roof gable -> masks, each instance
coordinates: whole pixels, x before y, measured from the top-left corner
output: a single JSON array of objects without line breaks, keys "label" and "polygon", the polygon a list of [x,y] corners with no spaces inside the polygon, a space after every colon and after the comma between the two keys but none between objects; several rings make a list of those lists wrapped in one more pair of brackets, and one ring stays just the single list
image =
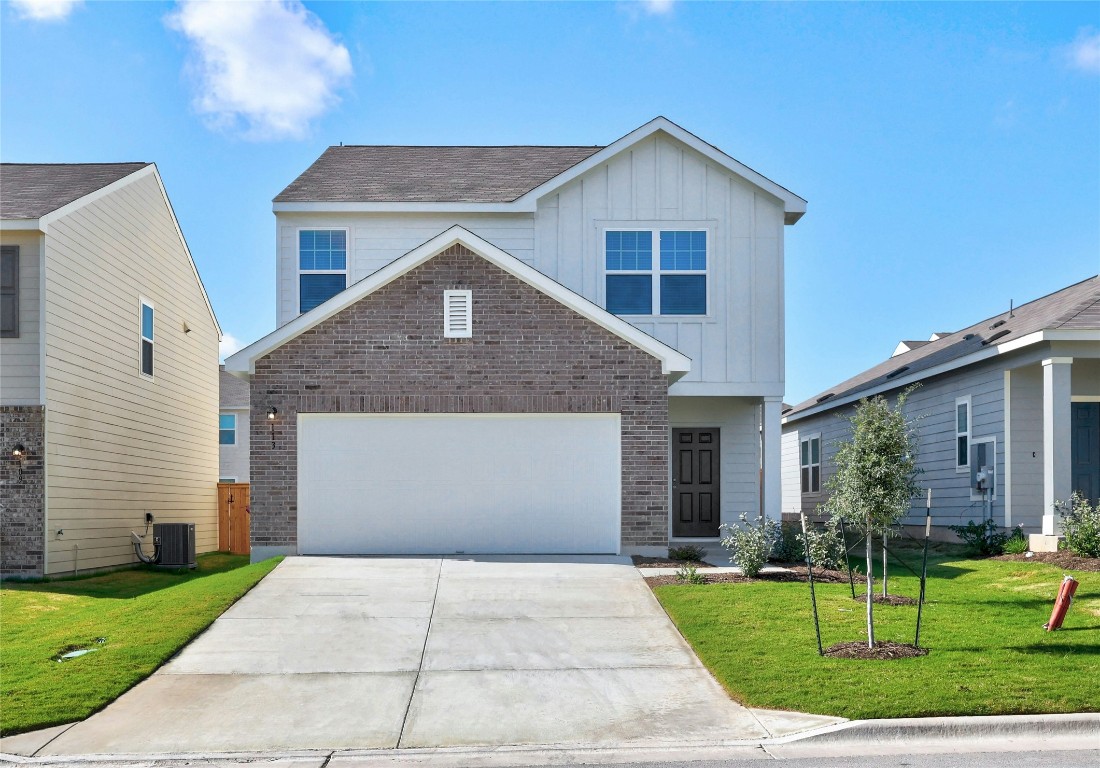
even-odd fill
[{"label": "roof gable", "polygon": [[938,337],[909,351],[897,354],[865,371],[795,406],[784,414],[786,419],[792,420],[831,409],[877,392],[892,389],[958,368],[963,367],[1044,339],[1048,334],[1086,332],[1100,337],[1100,276],[1095,276],[953,333],[933,335]]},{"label": "roof gable", "polygon": [[46,164],[0,163],[0,219],[37,219],[103,188],[151,164],[142,162],[124,163]]},{"label": "roof gable", "polygon": [[462,227],[457,224],[323,303],[226,359],[225,368],[228,372],[245,377],[253,373],[257,360],[455,245],[460,243],[474,253],[661,361],[663,373],[675,379],[690,371],[691,361],[686,356],[645,333]]}]

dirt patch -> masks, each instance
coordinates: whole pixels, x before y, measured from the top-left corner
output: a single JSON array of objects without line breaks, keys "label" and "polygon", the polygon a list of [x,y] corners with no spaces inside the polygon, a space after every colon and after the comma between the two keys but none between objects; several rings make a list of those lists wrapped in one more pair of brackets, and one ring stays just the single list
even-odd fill
[{"label": "dirt patch", "polygon": [[639,568],[647,568],[670,567],[676,568],[687,565],[694,565],[697,567],[711,567],[701,561],[674,560],[666,557],[646,557],[634,555],[632,559],[634,565]]},{"label": "dirt patch", "polygon": [[928,651],[911,644],[888,641],[879,641],[874,648],[868,648],[866,641],[850,641],[833,645],[823,651],[826,657],[850,659],[863,659],[886,660],[918,657],[927,655]]},{"label": "dirt patch", "polygon": [[[878,604],[891,605],[895,606],[902,605],[917,605],[919,600],[909,597],[889,594],[885,596],[877,594],[872,597],[873,603]],[[853,599],[858,602],[866,603],[866,593],[859,594]]]},{"label": "dirt patch", "polygon": [[1058,566],[1066,570],[1072,570],[1094,572],[1100,572],[1100,558],[1090,558],[1078,556],[1067,550],[1063,550],[1056,552],[1039,552],[1031,553],[1015,554],[1006,554],[989,558],[994,560],[1024,562],[1039,562]]},{"label": "dirt patch", "polygon": [[[806,566],[801,566],[785,571],[764,572],[753,578],[736,573],[710,573],[703,569],[696,571],[705,579],[704,584],[733,583],[779,582],[808,582]],[[824,583],[847,583],[848,579],[846,572],[819,569],[815,568],[813,574],[815,582]],[[646,582],[652,587],[674,584],[684,584],[671,574],[659,576],[649,576],[645,577]]]}]

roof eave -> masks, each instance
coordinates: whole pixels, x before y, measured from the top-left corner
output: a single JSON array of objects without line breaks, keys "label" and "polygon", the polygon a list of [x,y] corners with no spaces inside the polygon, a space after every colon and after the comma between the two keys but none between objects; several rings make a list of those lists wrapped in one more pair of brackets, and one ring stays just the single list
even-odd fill
[{"label": "roof eave", "polygon": [[21,219],[0,219],[0,231],[45,231],[40,219],[36,218],[23,218]]}]

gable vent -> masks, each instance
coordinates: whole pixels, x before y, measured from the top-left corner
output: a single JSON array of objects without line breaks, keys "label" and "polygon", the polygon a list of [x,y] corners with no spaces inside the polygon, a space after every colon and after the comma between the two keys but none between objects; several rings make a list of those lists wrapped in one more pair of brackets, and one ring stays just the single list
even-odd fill
[{"label": "gable vent", "polygon": [[472,290],[444,290],[444,338],[467,338],[472,337]]}]

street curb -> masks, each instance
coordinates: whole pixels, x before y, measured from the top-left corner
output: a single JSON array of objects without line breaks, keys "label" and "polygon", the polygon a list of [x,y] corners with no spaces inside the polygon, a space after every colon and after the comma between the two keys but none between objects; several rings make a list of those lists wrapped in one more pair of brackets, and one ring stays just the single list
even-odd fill
[{"label": "street curb", "polygon": [[904,742],[909,743],[930,741],[1027,739],[1094,738],[1096,748],[1100,748],[1100,713],[1077,713],[1060,715],[1023,715],[877,719],[852,721],[762,742],[762,744],[801,744],[859,745]]}]

